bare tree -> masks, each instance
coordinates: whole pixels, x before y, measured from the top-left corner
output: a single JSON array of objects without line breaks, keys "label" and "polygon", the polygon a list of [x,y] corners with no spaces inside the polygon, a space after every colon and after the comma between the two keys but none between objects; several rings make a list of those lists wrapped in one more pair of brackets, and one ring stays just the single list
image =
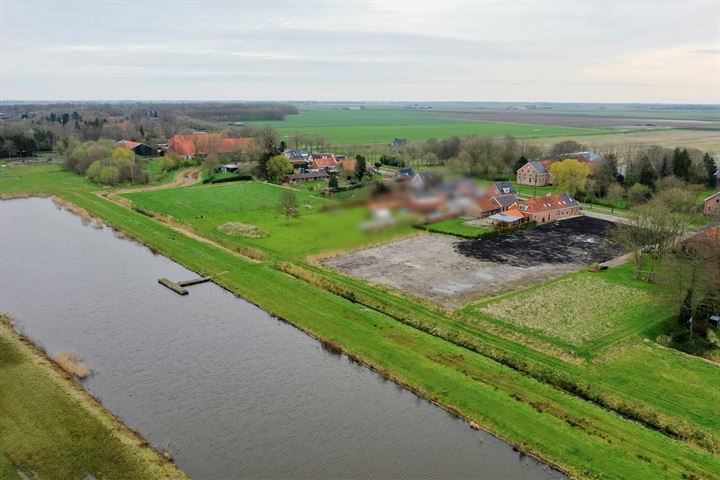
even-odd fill
[{"label": "bare tree", "polygon": [[286,220],[286,225],[289,225],[289,218],[299,216],[299,206],[297,198],[294,192],[288,189],[284,189],[277,206],[278,212],[285,216]]}]

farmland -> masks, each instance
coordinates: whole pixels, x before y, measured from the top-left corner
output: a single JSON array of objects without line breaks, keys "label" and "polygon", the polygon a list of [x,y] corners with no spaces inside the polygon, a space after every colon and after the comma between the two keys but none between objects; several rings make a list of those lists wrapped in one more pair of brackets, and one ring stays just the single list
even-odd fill
[{"label": "farmland", "polygon": [[300,107],[300,114],[286,116],[283,121],[261,122],[246,122],[250,125],[271,124],[287,142],[295,134],[314,135],[326,138],[336,145],[367,144],[388,144],[395,138],[405,138],[411,141],[446,138],[452,136],[484,135],[499,136],[511,135],[547,145],[569,138],[588,145],[617,145],[629,143],[651,143],[671,147],[678,146],[692,146],[713,150],[720,148],[718,137],[720,123],[712,112],[660,112],[625,110],[588,110],[546,111],[491,109],[480,109],[466,105],[438,104],[434,110],[417,111],[394,108],[387,104],[375,104],[360,110],[346,110],[329,106]]},{"label": "farmland", "polygon": [[[124,233],[201,274],[228,270],[215,282],[400,383],[576,477],[641,478],[713,477],[720,468],[717,413],[719,370],[716,366],[654,344],[655,323],[649,322],[646,329],[635,329],[632,312],[611,324],[598,326],[591,336],[574,343],[556,335],[551,328],[528,328],[477,310],[478,303],[450,312],[428,303],[304,261],[306,256],[329,250],[354,249],[394,238],[401,233],[371,238],[345,227],[364,217],[355,210],[319,211],[327,201],[308,191],[296,191],[303,214],[286,225],[273,206],[281,187],[252,183],[193,187],[123,194],[139,208],[172,217],[213,242],[225,235],[216,229],[230,220],[256,226],[270,235],[264,238],[227,237],[226,241],[260,248],[267,254],[264,262],[250,262],[230,251],[183,234],[155,218],[96,195],[95,186],[54,166],[5,168],[0,175],[0,194],[56,194],[82,207]],[[627,267],[589,275],[583,282],[607,282],[646,293]],[[590,285],[585,297],[601,311],[610,307],[600,288]],[[334,230],[335,236],[314,238],[313,232],[321,225]],[[557,308],[551,303],[538,305],[538,310]],[[529,288],[554,288],[552,282]],[[586,321],[602,318],[593,312]]]},{"label": "farmland", "polygon": [[[265,123],[273,126],[278,132],[281,138],[286,139],[295,134],[314,135],[325,137],[337,145],[364,144],[389,144],[395,138],[405,138],[409,140],[424,140],[430,138],[442,139],[452,136],[485,135],[497,136],[512,135],[519,138],[540,138],[611,134],[613,130],[560,127],[549,125],[537,125],[489,122],[480,122],[442,118],[421,112],[411,112],[399,110],[369,110],[320,110],[304,111],[297,115],[287,116],[285,120]],[[248,122],[252,125],[263,124],[262,122]]]}]

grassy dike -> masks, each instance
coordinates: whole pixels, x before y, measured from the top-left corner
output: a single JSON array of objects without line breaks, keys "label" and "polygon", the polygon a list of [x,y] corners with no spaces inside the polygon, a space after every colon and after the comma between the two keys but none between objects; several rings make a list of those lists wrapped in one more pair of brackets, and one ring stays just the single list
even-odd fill
[{"label": "grassy dike", "polygon": [[[107,223],[198,273],[213,273],[221,266],[230,273],[216,279],[220,285],[358,360],[407,388],[505,439],[523,451],[536,456],[578,478],[717,478],[720,471],[720,457],[669,437],[532,378],[480,354],[397,321],[393,318],[278,271],[270,263],[250,263],[229,252],[178,233],[150,218],[98,197],[89,186],[61,185],[44,178],[35,182],[28,179],[11,184],[15,193],[25,192],[57,194],[86,209]],[[73,181],[61,172],[57,172],[57,182]],[[7,183],[0,183],[0,187],[8,193]]]},{"label": "grassy dike", "polygon": [[97,478],[130,479],[183,479],[187,477],[163,456],[149,447],[147,442],[108,412],[78,384],[43,353],[15,331],[6,316],[0,315],[0,478],[16,478],[19,470],[32,478],[75,479],[92,475]]},{"label": "grassy dike", "polygon": [[720,469],[720,458],[619,417],[590,403],[555,389],[481,355],[398,322],[394,319],[277,271],[269,264],[255,264],[247,262],[229,252],[184,236],[147,217],[105,200],[90,192],[67,192],[63,196],[161,253],[199,273],[214,272],[219,264],[230,273],[217,278],[220,285],[351,356],[386,376],[451,411],[511,442],[523,451],[543,459],[576,477],[589,478],[675,478],[679,477],[712,478]]}]

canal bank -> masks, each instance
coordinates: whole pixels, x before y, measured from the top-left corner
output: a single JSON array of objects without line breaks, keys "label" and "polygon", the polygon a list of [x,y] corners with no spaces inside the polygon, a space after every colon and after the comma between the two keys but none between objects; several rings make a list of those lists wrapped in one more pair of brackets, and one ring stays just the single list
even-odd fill
[{"label": "canal bank", "polygon": [[0,478],[20,478],[21,473],[29,477],[50,478],[83,478],[89,475],[99,478],[156,479],[183,479],[187,478],[167,457],[150,448],[146,440],[125,425],[95,399],[73,378],[61,369],[41,350],[14,329],[10,317],[0,314],[0,387],[2,391],[0,398]]},{"label": "canal bank", "polygon": [[[84,228],[76,217],[56,210],[49,201],[36,199],[1,205],[0,221],[13,225],[12,233],[2,237],[2,251],[14,254],[2,258],[2,276],[12,279],[10,290],[5,285],[0,293],[1,307],[16,313],[20,328],[52,353],[60,349],[77,350],[94,373],[84,385],[132,428],[136,428],[155,445],[171,451],[180,467],[194,477],[355,477],[556,478],[561,475],[486,433],[476,429],[317,342],[252,305],[211,284],[197,285],[190,296],[181,297],[157,284],[157,277],[190,278],[193,273],[137,244],[117,239],[109,229]],[[29,290],[43,293],[28,297]]]}]

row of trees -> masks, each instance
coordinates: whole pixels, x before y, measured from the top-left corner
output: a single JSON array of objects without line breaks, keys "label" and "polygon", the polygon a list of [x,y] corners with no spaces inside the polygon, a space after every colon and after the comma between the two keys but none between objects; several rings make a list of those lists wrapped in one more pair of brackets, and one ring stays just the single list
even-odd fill
[{"label": "row of trees", "polygon": [[657,283],[660,287],[661,299],[669,303],[677,312],[682,326],[687,328],[689,319],[693,318],[692,327],[695,332],[705,335],[710,314],[720,309],[720,237],[715,233],[702,233],[684,240],[695,205],[695,194],[683,188],[671,187],[658,193],[648,202],[632,210],[629,214],[627,223],[617,224],[609,238],[623,246],[631,253],[634,266],[635,278]]}]

